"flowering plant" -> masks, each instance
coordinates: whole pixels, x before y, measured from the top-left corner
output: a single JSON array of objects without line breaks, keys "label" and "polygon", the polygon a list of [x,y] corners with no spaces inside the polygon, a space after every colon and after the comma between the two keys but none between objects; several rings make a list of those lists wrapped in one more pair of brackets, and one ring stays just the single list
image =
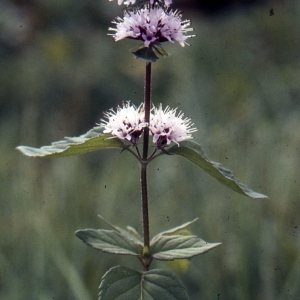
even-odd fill
[{"label": "flowering plant", "polygon": [[[142,272],[121,266],[112,267],[103,277],[100,286],[99,300],[125,299],[186,300],[188,296],[186,289],[172,272],[160,269],[149,270],[153,260],[162,260],[166,261],[191,258],[204,253],[221,244],[219,243],[209,243],[196,236],[184,230],[197,220],[196,219],[150,237],[150,229],[148,200],[147,167],[156,157],[163,155],[178,155],[190,161],[223,184],[241,194],[255,199],[266,198],[266,196],[255,192],[250,189],[233,176],[231,172],[220,164],[209,160],[198,144],[192,141],[192,134],[197,131],[190,118],[185,117],[183,113],[169,107],[163,108],[162,104],[154,105],[151,98],[152,64],[158,59],[158,55],[166,55],[160,43],[177,41],[182,46],[187,45],[186,40],[194,36],[187,33],[192,31],[189,20],[182,21],[182,16],[179,11],[170,9],[171,0],[153,0],[136,3],[136,0],[118,0],[119,5],[124,3],[127,7],[123,12],[123,17],[117,17],[113,23],[117,27],[109,28],[115,41],[127,38],[142,41],[142,46],[133,54],[138,58],[146,61],[145,72],[144,101],[138,107],[128,101],[114,109],[108,110],[95,128],[78,137],[70,138],[39,148],[20,146],[16,148],[26,155],[34,157],[48,157],[52,158],[78,154],[110,148],[119,148],[132,154],[138,161],[140,165],[140,173],[143,228],[142,235],[130,226],[124,229],[110,223],[101,217],[112,229],[83,229],[76,231],[76,236],[88,245],[105,252],[116,254],[135,256],[140,262],[143,268]],[[149,153],[151,140],[154,145],[152,153]]]},{"label": "flowering plant", "polygon": [[[152,0],[149,4],[145,4],[142,6],[135,6],[125,9],[123,18],[118,16],[112,23],[116,25],[116,28],[110,27],[109,30],[115,32],[111,34],[116,42],[124,38],[128,38],[142,41],[143,45],[134,53],[136,57],[153,62],[155,62],[158,58],[156,54],[167,56],[166,52],[161,48],[161,43],[166,42],[172,42],[177,41],[183,47],[189,44],[185,41],[195,35],[186,35],[194,29],[189,27],[191,23],[187,20],[182,21],[182,14],[177,10],[173,11],[168,8],[172,1],[166,1],[160,4],[156,1]],[[128,5],[136,3],[134,0],[123,2]],[[123,1],[119,1],[120,5]]]}]

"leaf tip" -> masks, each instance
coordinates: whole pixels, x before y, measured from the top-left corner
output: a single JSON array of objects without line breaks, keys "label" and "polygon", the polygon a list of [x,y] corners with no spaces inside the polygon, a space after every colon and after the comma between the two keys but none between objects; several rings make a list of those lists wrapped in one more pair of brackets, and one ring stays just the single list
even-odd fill
[{"label": "leaf tip", "polygon": [[263,194],[252,191],[250,192],[245,192],[245,194],[251,198],[256,200],[261,199],[271,199],[268,196]]},{"label": "leaf tip", "polygon": [[74,232],[75,236],[77,236],[79,239],[84,240],[85,239],[84,230],[80,229],[76,231],[75,230],[75,234]]},{"label": "leaf tip", "polygon": [[24,150],[22,150],[26,147],[24,146],[18,146],[14,149],[19,151],[23,154],[25,154]]}]

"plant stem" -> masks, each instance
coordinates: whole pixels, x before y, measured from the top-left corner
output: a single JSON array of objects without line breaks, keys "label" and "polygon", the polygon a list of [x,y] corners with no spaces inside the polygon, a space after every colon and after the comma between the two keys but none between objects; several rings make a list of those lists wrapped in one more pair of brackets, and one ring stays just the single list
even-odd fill
[{"label": "plant stem", "polygon": [[[151,262],[148,258],[150,245],[150,233],[149,218],[148,199],[147,176],[148,155],[149,145],[149,127],[145,127],[143,135],[143,154],[141,164],[141,171],[140,175],[141,181],[142,206],[143,231],[144,245],[142,261],[143,266],[145,271],[148,270]],[[145,78],[144,83],[144,102],[145,118],[145,122],[149,123],[150,119],[151,101],[151,79],[152,81],[151,72],[151,62],[146,62]]]},{"label": "plant stem", "polygon": [[[146,62],[146,67],[144,85],[144,102],[145,118],[145,122],[149,123],[150,119],[151,103],[151,83],[152,79],[151,72],[151,62]],[[144,130],[143,141],[143,161],[147,160],[149,144],[149,129],[147,126]]]},{"label": "plant stem", "polygon": [[141,166],[141,182],[142,202],[142,209],[143,227],[144,247],[148,247],[149,249],[150,243],[150,239],[149,220],[148,199],[147,180],[147,163],[143,163]]}]

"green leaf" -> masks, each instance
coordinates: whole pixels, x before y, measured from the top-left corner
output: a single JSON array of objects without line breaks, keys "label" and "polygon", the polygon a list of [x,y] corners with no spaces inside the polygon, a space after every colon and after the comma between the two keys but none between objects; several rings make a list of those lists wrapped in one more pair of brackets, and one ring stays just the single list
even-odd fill
[{"label": "green leaf", "polygon": [[89,131],[85,134],[78,137],[66,137],[65,140],[54,142],[49,146],[44,146],[40,148],[36,148],[25,146],[20,146],[16,148],[24,154],[28,156],[35,157],[47,157],[54,158],[86,153],[92,151],[100,150],[107,148],[124,148],[125,146],[123,142],[119,139],[113,138],[107,136],[102,133],[103,129],[104,128],[96,127]]},{"label": "green leaf", "polygon": [[156,52],[160,55],[162,55],[164,57],[168,56],[169,54],[164,50],[160,44],[155,44],[157,45],[153,45],[153,47],[155,51]]},{"label": "green leaf", "polygon": [[116,231],[120,233],[128,238],[139,244],[142,248],[143,246],[142,238],[136,230],[129,226],[126,227],[126,230],[114,225],[108,221],[103,217],[100,215],[97,216],[102,220],[109,226]]},{"label": "green leaf", "polygon": [[155,61],[159,58],[157,56],[151,47],[143,47],[134,52],[132,52],[135,57],[136,58],[149,62],[157,62]]},{"label": "green leaf", "polygon": [[99,300],[177,300],[188,300],[188,296],[185,288],[176,276],[172,273],[170,271],[157,269],[142,273],[122,266],[118,266],[110,269],[103,277],[100,286]]},{"label": "green leaf", "polygon": [[108,253],[117,254],[140,256],[142,252],[142,246],[135,240],[130,238],[129,236],[114,230],[110,230],[100,229],[97,230],[93,229],[82,229],[84,230],[79,230],[75,232],[76,236],[82,240],[86,244],[93,247],[93,248],[101,250]]},{"label": "green leaf", "polygon": [[202,169],[207,173],[232,190],[246,196],[250,197],[254,199],[259,199],[268,198],[267,196],[259,193],[255,192],[242,183],[235,177],[231,171],[225,168],[219,163],[211,161],[208,158],[204,153],[200,145],[194,142],[190,141],[187,141],[180,143],[180,148],[176,145],[169,149],[169,153],[179,155],[187,159],[195,164]]},{"label": "green leaf", "polygon": [[196,236],[192,235],[188,236],[184,235],[158,235],[152,239],[150,243],[150,253],[153,258],[160,260],[167,260],[182,259],[191,258],[198,255],[202,254],[212,249],[221,244],[222,243],[208,243]]},{"label": "green leaf", "polygon": [[198,220],[198,218],[195,218],[194,220],[187,222],[174,228],[169,229],[169,230],[164,231],[160,233],[152,239],[155,239],[157,236],[162,235],[168,235],[177,234],[175,233],[183,229],[184,229]]}]

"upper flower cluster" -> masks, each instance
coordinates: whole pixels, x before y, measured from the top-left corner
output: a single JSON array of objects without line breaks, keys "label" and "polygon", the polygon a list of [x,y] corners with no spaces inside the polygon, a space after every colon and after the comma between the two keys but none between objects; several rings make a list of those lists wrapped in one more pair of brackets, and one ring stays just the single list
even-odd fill
[{"label": "upper flower cluster", "polygon": [[125,139],[136,145],[145,127],[149,127],[149,132],[153,137],[153,142],[156,146],[156,148],[160,149],[168,145],[173,142],[179,145],[179,142],[190,139],[192,139],[192,133],[198,130],[192,127],[193,125],[190,118],[184,118],[184,115],[181,111],[176,117],[176,109],[171,109],[167,106],[163,111],[161,104],[157,109],[154,105],[151,111],[149,124],[144,121],[144,108],[142,104],[137,108],[133,105],[130,105],[130,102],[126,102],[123,106],[123,108],[118,107],[116,112],[112,109],[104,114],[104,116],[107,120],[101,120],[100,126],[104,127],[104,133],[111,133],[113,136],[123,140]]},{"label": "upper flower cluster", "polygon": [[[123,18],[117,17],[112,23],[116,25],[116,29],[111,27],[108,29],[116,33],[111,34],[116,41],[126,38],[134,39],[143,41],[145,47],[150,47],[167,41],[172,42],[176,41],[180,43],[181,46],[185,46],[187,39],[194,36],[186,34],[194,29],[189,27],[191,24],[190,20],[186,20],[182,21],[182,14],[178,11],[167,10],[159,5],[149,6],[147,4],[140,8],[133,8],[124,10]],[[170,1],[166,1],[165,3],[170,3]]]},{"label": "upper flower cluster", "polygon": [[[156,3],[156,2],[163,3],[164,3],[165,6],[168,7],[172,4],[172,0],[163,0],[165,1],[159,0],[150,0],[150,4],[152,5]],[[124,1],[124,5],[129,6],[127,5],[132,5],[136,3],[136,0],[118,0],[118,4],[121,5],[122,5]],[[110,0],[108,1],[112,1],[114,0]]]}]

